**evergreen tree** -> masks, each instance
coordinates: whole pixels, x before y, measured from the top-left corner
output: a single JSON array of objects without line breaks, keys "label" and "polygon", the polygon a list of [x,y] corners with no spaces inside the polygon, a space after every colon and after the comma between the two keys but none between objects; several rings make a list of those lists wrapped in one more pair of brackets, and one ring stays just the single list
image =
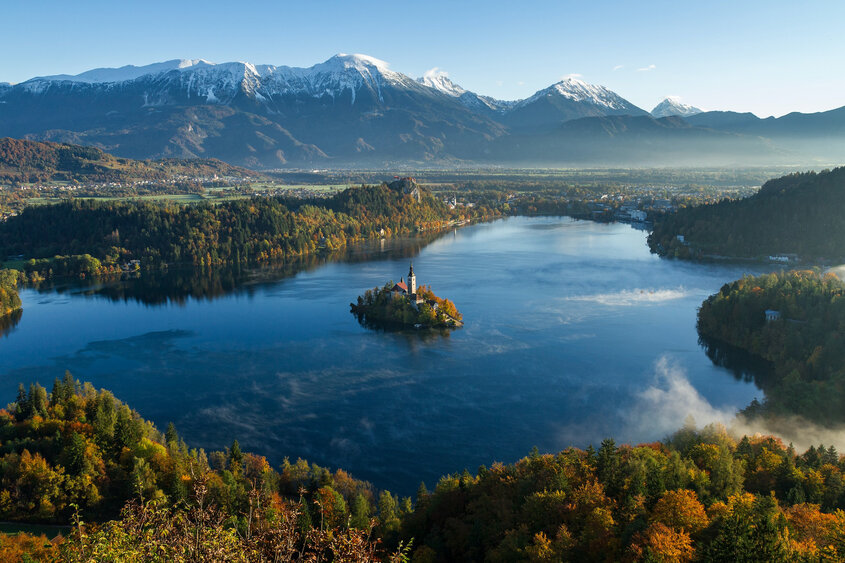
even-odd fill
[{"label": "evergreen tree", "polygon": [[17,397],[15,403],[15,420],[22,421],[30,417],[31,410],[30,403],[24,386],[21,382],[18,386]]},{"label": "evergreen tree", "polygon": [[229,470],[234,474],[239,475],[242,470],[243,455],[240,448],[238,441],[234,440],[229,450],[227,460]]},{"label": "evergreen tree", "polygon": [[173,422],[169,422],[165,434],[165,442],[169,448],[174,448],[178,447],[179,443],[179,437],[174,425]]},{"label": "evergreen tree", "polygon": [[350,524],[352,527],[363,530],[369,530],[370,525],[371,509],[370,503],[362,493],[358,493],[355,497],[353,504],[351,519]]},{"label": "evergreen tree", "polygon": [[45,388],[36,383],[30,385],[28,398],[29,406],[32,415],[46,416],[48,403],[47,393]]}]

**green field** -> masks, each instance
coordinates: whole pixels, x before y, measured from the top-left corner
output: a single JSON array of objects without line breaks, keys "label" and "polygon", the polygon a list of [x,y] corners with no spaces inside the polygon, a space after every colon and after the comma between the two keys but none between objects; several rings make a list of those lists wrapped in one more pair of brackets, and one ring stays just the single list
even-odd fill
[{"label": "green field", "polygon": [[[248,194],[236,191],[231,187],[218,187],[214,188],[207,188],[204,194],[189,193],[179,194],[108,196],[75,196],[74,199],[95,199],[105,201],[148,201],[167,202],[181,204],[190,204],[204,202],[212,203],[247,198]],[[307,190],[319,193],[329,194],[341,191],[351,186],[351,184],[281,184],[269,182],[258,182],[248,186],[254,192],[269,192],[280,195],[289,190]],[[33,197],[26,200],[27,205],[47,205],[54,204],[70,199],[66,197]]]},{"label": "green field", "polygon": [[281,184],[269,182],[259,182],[251,184],[253,191],[260,191],[267,190],[280,191],[302,189],[318,192],[338,192],[353,186],[353,184],[346,183],[328,184]]}]

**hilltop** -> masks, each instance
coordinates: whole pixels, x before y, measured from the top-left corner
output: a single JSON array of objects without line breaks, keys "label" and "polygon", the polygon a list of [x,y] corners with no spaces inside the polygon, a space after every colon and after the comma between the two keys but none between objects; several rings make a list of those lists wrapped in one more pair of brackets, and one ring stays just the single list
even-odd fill
[{"label": "hilltop", "polygon": [[779,256],[786,260],[788,255],[815,260],[825,259],[836,261],[845,258],[845,251],[840,243],[845,237],[845,166],[832,170],[791,174],[766,182],[757,194],[743,200],[723,201],[716,204],[681,209],[657,221],[648,240],[651,250],[662,255],[684,258],[704,258],[711,256],[763,259],[770,256]]},{"label": "hilltop", "polygon": [[95,147],[61,143],[30,141],[3,137],[0,141],[0,182],[17,184],[24,183],[53,181],[90,182],[141,180],[167,180],[178,176],[211,178],[230,176],[259,176],[256,172],[227,164],[217,159],[186,159],[138,160],[116,157]]},{"label": "hilltop", "polygon": [[287,199],[258,196],[212,204],[180,205],[151,202],[74,199],[54,205],[28,206],[20,214],[0,223],[0,256],[21,255],[28,259],[24,270],[48,275],[106,273],[132,260],[140,260],[144,268],[176,263],[188,263],[205,266],[275,260],[341,248],[351,241],[412,234],[446,227],[472,220],[500,215],[502,210],[483,206],[452,209],[414,181],[409,179],[380,185],[349,188],[328,198],[315,200]]}]

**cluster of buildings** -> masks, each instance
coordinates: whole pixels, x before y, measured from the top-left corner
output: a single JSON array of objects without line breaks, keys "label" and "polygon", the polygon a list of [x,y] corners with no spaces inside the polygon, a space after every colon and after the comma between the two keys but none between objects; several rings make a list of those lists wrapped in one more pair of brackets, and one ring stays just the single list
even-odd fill
[{"label": "cluster of buildings", "polygon": [[396,283],[392,289],[394,296],[407,298],[411,304],[417,307],[425,302],[436,312],[440,306],[434,299],[426,301],[417,291],[417,282],[412,263],[411,263],[406,284],[404,278],[400,278],[400,282]]},{"label": "cluster of buildings", "polygon": [[392,291],[394,295],[407,297],[411,303],[416,305],[420,304],[424,301],[417,293],[417,288],[416,277],[413,270],[413,265],[411,262],[408,277],[408,282],[406,283],[402,277],[400,281],[393,286]]}]

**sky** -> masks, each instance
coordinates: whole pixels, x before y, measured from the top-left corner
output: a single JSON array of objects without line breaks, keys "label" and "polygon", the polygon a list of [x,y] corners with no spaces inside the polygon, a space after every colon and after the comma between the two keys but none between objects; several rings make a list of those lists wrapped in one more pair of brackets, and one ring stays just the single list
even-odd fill
[{"label": "sky", "polygon": [[814,112],[845,106],[845,1],[693,1],[526,1],[428,0],[360,1],[309,0],[287,1],[105,0],[3,0],[0,40],[0,82],[18,83],[34,76],[77,73],[94,68],[145,64],[179,58],[201,58],[215,62],[244,61],[259,64],[310,66],[339,53],[364,53],[389,62],[392,69],[416,77],[436,67],[466,89],[505,100],[525,98],[569,75],[607,87],[648,111],[666,96],[679,96],[683,102],[708,110],[750,111],[762,117],[795,111]]}]

